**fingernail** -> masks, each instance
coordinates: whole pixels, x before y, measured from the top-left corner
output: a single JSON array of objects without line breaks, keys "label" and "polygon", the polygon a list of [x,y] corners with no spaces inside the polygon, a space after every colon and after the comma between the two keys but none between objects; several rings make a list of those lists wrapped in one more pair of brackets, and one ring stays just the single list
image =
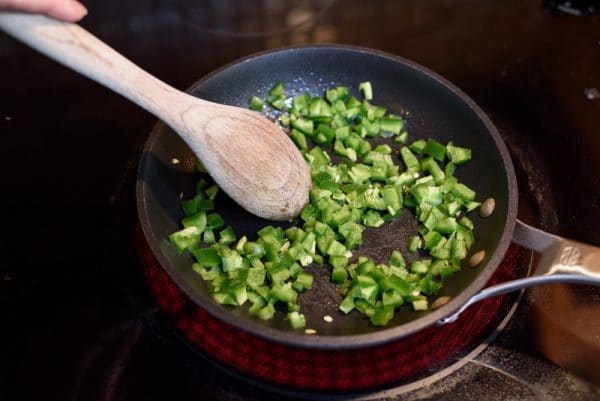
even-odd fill
[{"label": "fingernail", "polygon": [[84,17],[88,14],[88,11],[86,7],[81,3],[77,1],[73,1],[72,4],[72,6],[74,10],[79,16],[80,19]]}]

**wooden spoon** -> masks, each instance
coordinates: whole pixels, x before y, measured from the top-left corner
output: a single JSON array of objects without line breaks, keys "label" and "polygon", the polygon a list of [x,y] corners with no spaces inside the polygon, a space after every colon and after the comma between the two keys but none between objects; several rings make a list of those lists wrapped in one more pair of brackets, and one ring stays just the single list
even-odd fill
[{"label": "wooden spoon", "polygon": [[217,184],[233,199],[248,211],[263,218],[274,220],[288,220],[299,214],[307,201],[311,182],[308,167],[301,155],[287,135],[271,121],[258,113],[246,109],[209,102],[179,91],[154,77],[131,62],[104,43],[76,24],[61,22],[42,16],[17,13],[0,12],[0,28],[49,57],[117,92],[161,119],[179,134],[204,165]]}]

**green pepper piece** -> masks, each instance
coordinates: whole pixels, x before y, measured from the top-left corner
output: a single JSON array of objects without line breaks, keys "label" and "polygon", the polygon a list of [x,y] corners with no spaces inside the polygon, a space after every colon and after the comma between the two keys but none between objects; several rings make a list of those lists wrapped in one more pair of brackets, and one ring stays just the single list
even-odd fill
[{"label": "green pepper piece", "polygon": [[269,302],[269,303],[258,312],[258,317],[263,320],[268,320],[272,319],[275,313],[275,309],[273,304]]},{"label": "green pepper piece", "polygon": [[263,267],[252,267],[248,269],[248,274],[246,280],[247,285],[252,288],[256,288],[264,285],[266,276],[266,269]]},{"label": "green pepper piece", "polygon": [[280,123],[283,127],[289,127],[290,123],[290,119],[289,115],[285,114],[281,114],[278,118],[278,119]]},{"label": "green pepper piece", "polygon": [[427,274],[424,278],[420,280],[418,285],[421,289],[421,292],[426,295],[429,296],[436,292],[437,291],[442,287],[442,284],[434,280],[431,274]]},{"label": "green pepper piece", "polygon": [[224,219],[217,213],[212,213],[206,216],[206,227],[211,228],[211,229],[218,228],[224,225]]},{"label": "green pepper piece", "polygon": [[363,299],[368,300],[372,298],[376,298],[379,291],[379,287],[376,281],[371,276],[363,275],[358,274],[355,279],[358,284],[359,288],[359,294],[358,292],[359,297]]},{"label": "green pepper piece", "polygon": [[452,162],[448,162],[445,167],[444,170],[445,177],[446,176],[454,176],[456,169],[456,164],[455,164]]},{"label": "green pepper piece", "polygon": [[443,234],[450,234],[457,230],[457,223],[455,218],[451,217],[447,217],[438,221],[435,226],[434,229],[436,231]]},{"label": "green pepper piece", "polygon": [[446,152],[446,147],[437,141],[430,138],[427,142],[423,149],[423,153],[434,157],[437,161],[443,162],[445,158]]},{"label": "green pepper piece", "polygon": [[308,117],[312,120],[322,122],[329,122],[333,116],[331,109],[327,102],[321,98],[316,97],[312,99],[308,107]]},{"label": "green pepper piece", "polygon": [[430,250],[434,248],[439,244],[443,237],[438,232],[434,231],[430,231],[426,234],[425,234],[423,238],[425,247],[426,249]]},{"label": "green pepper piece", "polygon": [[310,289],[312,287],[313,281],[313,276],[307,273],[303,272],[301,272],[297,277],[292,286],[294,290],[298,291],[299,292]]},{"label": "green pepper piece", "polygon": [[400,154],[403,161],[408,171],[417,172],[421,170],[419,161],[418,160],[408,147],[404,146],[400,149]]},{"label": "green pepper piece", "polygon": [[399,134],[404,126],[404,122],[401,118],[384,117],[379,118],[380,129],[385,132],[390,132],[394,134]]},{"label": "green pepper piece", "polygon": [[430,250],[430,255],[440,259],[448,259],[451,255],[452,245],[454,241],[453,237],[449,240],[443,237],[441,241],[437,244],[437,246]]},{"label": "green pepper piece", "polygon": [[295,311],[288,313],[286,318],[293,329],[301,329],[305,327],[306,325],[306,320],[304,315],[296,311]]},{"label": "green pepper piece", "polygon": [[203,235],[203,242],[207,244],[212,244],[216,243],[216,240],[215,235],[213,230],[209,228],[208,228],[204,230]]},{"label": "green pepper piece", "polygon": [[234,305],[242,306],[248,299],[247,294],[247,288],[245,282],[230,282],[223,286],[222,291],[224,293],[229,294],[234,301]]},{"label": "green pepper piece", "polygon": [[319,145],[327,145],[332,142],[335,135],[335,130],[326,124],[319,124],[312,137],[314,142]]},{"label": "green pepper piece", "polygon": [[416,253],[420,248],[422,243],[420,237],[418,236],[410,236],[408,240],[407,246],[407,250],[412,253]]},{"label": "green pepper piece", "polygon": [[426,274],[428,271],[431,264],[431,259],[419,259],[421,260],[416,260],[411,263],[410,269],[411,273],[420,274]]},{"label": "green pepper piece", "polygon": [[200,232],[204,231],[207,226],[207,215],[203,210],[193,215],[183,218],[181,222],[184,227],[188,227],[193,226],[197,227]]},{"label": "green pepper piece", "polygon": [[419,139],[420,140],[416,140],[409,145],[410,150],[418,154],[422,154],[425,147],[427,143],[425,140]]},{"label": "green pepper piece", "polygon": [[236,251],[232,249],[224,247],[220,247],[218,250],[219,255],[221,258],[222,268],[223,272],[230,272],[239,269],[243,267],[243,259],[241,255]]},{"label": "green pepper piece", "polygon": [[393,276],[383,278],[379,283],[382,289],[385,291],[391,290],[403,296],[407,296],[411,293],[412,289],[408,282],[401,278],[395,275],[391,275]]},{"label": "green pepper piece", "polygon": [[223,292],[216,292],[212,294],[211,293],[211,297],[218,303],[222,305],[237,305],[237,303],[232,294]]},{"label": "green pepper piece", "polygon": [[459,223],[463,226],[471,230],[473,230],[474,229],[474,225],[471,219],[470,219],[466,216],[464,216],[460,219]]},{"label": "green pepper piece", "polygon": [[471,189],[465,185],[461,183],[456,183],[450,187],[450,193],[452,194],[466,203],[474,201],[475,196],[475,192]]},{"label": "green pepper piece", "polygon": [[314,122],[311,120],[309,120],[301,118],[296,118],[298,119],[291,119],[290,123],[292,127],[308,135],[312,136],[312,135],[314,131]]},{"label": "green pepper piece", "polygon": [[433,177],[436,184],[440,185],[445,178],[444,173],[436,162],[433,157],[427,157],[421,161],[421,166],[422,170],[429,172]]},{"label": "green pepper piece", "polygon": [[471,150],[467,148],[459,147],[454,145],[451,140],[446,146],[446,150],[449,158],[451,162],[457,165],[462,165],[468,162],[471,158]]},{"label": "green pepper piece", "polygon": [[385,291],[382,295],[382,303],[384,307],[389,306],[395,308],[399,307],[400,306],[404,303],[404,300],[402,296],[398,293],[394,291]]},{"label": "green pepper piece", "polygon": [[292,283],[288,282],[289,283],[282,284],[276,283],[270,290],[270,295],[274,296],[276,299],[285,303],[295,303],[297,298],[297,293],[292,288]]},{"label": "green pepper piece", "polygon": [[311,156],[312,161],[310,161],[311,167],[315,169],[319,167],[328,165],[331,160],[328,154],[322,149],[318,146],[314,146],[307,154]]},{"label": "green pepper piece", "polygon": [[306,137],[301,131],[294,128],[291,132],[290,136],[293,141],[300,150],[304,150],[308,149],[308,146],[307,142]]},{"label": "green pepper piece", "polygon": [[413,309],[416,311],[426,310],[429,308],[427,299],[420,299],[412,301]]},{"label": "green pepper piece", "polygon": [[394,306],[383,306],[381,307],[375,308],[374,312],[370,319],[372,325],[377,326],[383,326],[387,325],[389,321],[393,318],[394,314]]},{"label": "green pepper piece", "polygon": [[402,207],[402,193],[395,187],[387,186],[383,188],[382,187],[381,192],[383,200],[388,208],[388,210],[393,209],[392,215],[395,211],[399,211]]},{"label": "green pepper piece", "polygon": [[363,95],[366,100],[371,100],[373,96],[373,93],[372,86],[369,80],[364,82],[359,83],[359,90]]},{"label": "green pepper piece", "polygon": [[214,200],[219,191],[219,189],[218,185],[215,184],[205,189],[205,193],[208,198],[209,199]]},{"label": "green pepper piece", "polygon": [[343,313],[347,314],[355,308],[354,300],[354,296],[352,295],[347,295],[342,301],[339,306],[339,308]]},{"label": "green pepper piece", "polygon": [[379,227],[385,223],[380,214],[375,210],[369,210],[368,212],[364,214],[363,219],[363,224],[368,227],[372,227],[376,228]]},{"label": "green pepper piece", "polygon": [[275,97],[285,97],[285,91],[284,86],[282,82],[279,82],[273,86],[269,91],[268,94]]},{"label": "green pepper piece", "polygon": [[201,198],[196,196],[190,199],[183,201],[182,202],[182,208],[186,216],[190,216],[196,214],[199,210],[198,205]]},{"label": "green pepper piece", "polygon": [[295,97],[294,98],[292,102],[292,110],[299,112],[300,112],[307,108],[310,101],[310,95],[305,92]]},{"label": "green pepper piece", "polygon": [[267,273],[272,284],[273,283],[282,283],[286,281],[291,276],[290,271],[289,269],[284,266],[278,265],[277,265],[267,270]]},{"label": "green pepper piece", "polygon": [[394,137],[394,142],[397,143],[401,144],[405,144],[408,138],[408,132],[406,131],[404,131]]},{"label": "green pepper piece", "polygon": [[219,244],[227,245],[236,242],[236,238],[235,233],[232,227],[230,225],[219,233]]},{"label": "green pepper piece", "polygon": [[252,96],[250,100],[250,109],[260,112],[263,110],[264,104],[263,100],[256,96]]},{"label": "green pepper piece", "polygon": [[168,237],[170,241],[179,253],[185,252],[184,251],[198,246],[200,241],[201,231],[195,226],[190,226],[178,231],[173,233]]},{"label": "green pepper piece", "polygon": [[401,253],[397,250],[393,250],[390,256],[389,261],[390,266],[399,267],[405,267],[406,265],[404,258]]},{"label": "green pepper piece", "polygon": [[221,270],[218,266],[212,267],[203,267],[200,263],[195,262],[197,263],[193,263],[192,268],[196,273],[200,274],[203,279],[207,281],[212,281],[223,274]]},{"label": "green pepper piece", "polygon": [[221,257],[216,249],[211,247],[212,248],[204,248],[194,249],[191,251],[198,264],[199,264],[203,267],[217,267],[221,265]]}]

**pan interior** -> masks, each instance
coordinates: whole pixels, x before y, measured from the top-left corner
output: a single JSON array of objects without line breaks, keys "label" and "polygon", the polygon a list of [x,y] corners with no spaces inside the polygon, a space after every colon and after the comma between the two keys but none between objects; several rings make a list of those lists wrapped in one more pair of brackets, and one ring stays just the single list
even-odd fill
[{"label": "pan interior", "polygon": [[[263,321],[251,316],[245,307],[233,308],[220,306],[211,299],[203,279],[191,270],[192,258],[188,255],[179,255],[168,242],[167,236],[178,229],[183,213],[180,206],[181,198],[192,196],[195,180],[193,155],[179,137],[167,126],[158,123],[147,143],[141,161],[138,179],[138,209],[145,235],[157,259],[177,284],[198,304],[221,319],[260,336],[295,344],[352,346],[395,339],[425,327],[449,312],[482,287],[495,269],[508,245],[507,238],[511,235],[516,203],[509,160],[497,133],[479,109],[464,95],[442,79],[416,65],[389,55],[354,48],[334,47],[302,47],[260,54],[222,68],[192,86],[189,90],[195,96],[220,103],[247,107],[252,94],[264,98],[269,89],[277,82],[283,82],[290,96],[306,91],[313,95],[322,95],[325,89],[337,85],[348,86],[358,97],[358,83],[369,80],[374,88],[374,102],[407,119],[410,140],[432,137],[443,143],[453,140],[457,145],[472,148],[473,160],[458,171],[457,178],[477,192],[477,199],[496,198],[496,209],[492,216],[482,220],[476,212],[469,215],[474,221],[476,242],[471,252],[484,249],[488,255],[479,268],[465,268],[445,283],[439,295],[449,295],[454,299],[445,307],[435,311],[417,313],[402,307],[386,328],[373,328],[369,321],[356,313],[346,316],[336,310],[340,299],[334,285],[329,282],[327,268],[310,268],[316,277],[314,288],[300,296],[301,311],[307,316],[307,327],[316,329],[319,336],[306,336],[290,329],[281,310],[273,320]],[[406,257],[406,237],[416,234],[416,222],[406,207],[401,218],[377,230],[368,230],[363,247],[356,251],[355,255],[366,254],[384,263],[393,249],[400,249]],[[251,216],[222,193],[218,195],[217,210],[241,237],[244,233],[251,238],[260,227],[273,223]],[[333,316],[333,322],[325,322],[324,315]]]}]

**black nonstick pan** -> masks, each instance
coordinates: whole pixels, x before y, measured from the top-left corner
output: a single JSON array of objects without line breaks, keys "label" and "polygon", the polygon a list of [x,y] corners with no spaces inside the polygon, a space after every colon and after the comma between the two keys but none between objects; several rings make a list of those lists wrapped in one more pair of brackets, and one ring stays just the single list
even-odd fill
[{"label": "black nonstick pan", "polygon": [[[345,315],[337,310],[340,298],[329,278],[329,269],[310,267],[316,278],[314,288],[300,296],[299,301],[309,327],[317,331],[317,335],[308,335],[290,328],[281,311],[272,320],[264,321],[250,315],[245,307],[233,308],[219,305],[211,299],[204,281],[191,268],[193,261],[190,255],[180,255],[168,242],[167,235],[179,229],[178,223],[183,215],[180,204],[182,197],[188,197],[194,192],[194,157],[182,140],[166,125],[158,123],[147,141],[140,163],[137,186],[137,201],[140,221],[147,240],[157,259],[173,280],[194,302],[223,321],[263,338],[295,346],[339,349],[360,347],[396,340],[433,324],[452,320],[452,313],[483,297],[552,280],[600,284],[598,270],[594,273],[591,266],[598,266],[598,249],[540,232],[517,221],[517,184],[509,154],[495,127],[478,106],[460,90],[438,75],[416,64],[398,57],[372,50],[346,46],[308,46],[290,48],[253,55],[223,67],[195,83],[188,91],[195,96],[216,102],[246,107],[252,94],[263,97],[276,82],[283,82],[290,96],[306,91],[320,96],[326,88],[337,85],[349,86],[356,94],[359,82],[370,80],[374,90],[373,102],[407,119],[410,140],[432,137],[445,144],[449,140],[473,150],[473,160],[458,172],[458,178],[476,191],[479,200],[491,197],[496,201],[495,211],[490,217],[480,218],[476,212],[470,215],[474,221],[476,242],[471,251],[485,250],[485,260],[476,269],[466,266],[446,283],[439,294],[451,296],[450,302],[439,309],[423,312],[400,309],[386,328],[374,328],[368,320],[356,313]],[[535,278],[480,293],[502,259],[512,240],[545,253]],[[401,219],[365,233],[365,244],[355,252],[385,261],[392,249],[400,248],[406,255],[406,238],[416,232],[414,217],[406,209]],[[264,225],[275,224],[252,216],[221,193],[217,199],[217,210],[239,235],[252,235]],[[333,316],[333,322],[324,322],[323,315]]]}]

